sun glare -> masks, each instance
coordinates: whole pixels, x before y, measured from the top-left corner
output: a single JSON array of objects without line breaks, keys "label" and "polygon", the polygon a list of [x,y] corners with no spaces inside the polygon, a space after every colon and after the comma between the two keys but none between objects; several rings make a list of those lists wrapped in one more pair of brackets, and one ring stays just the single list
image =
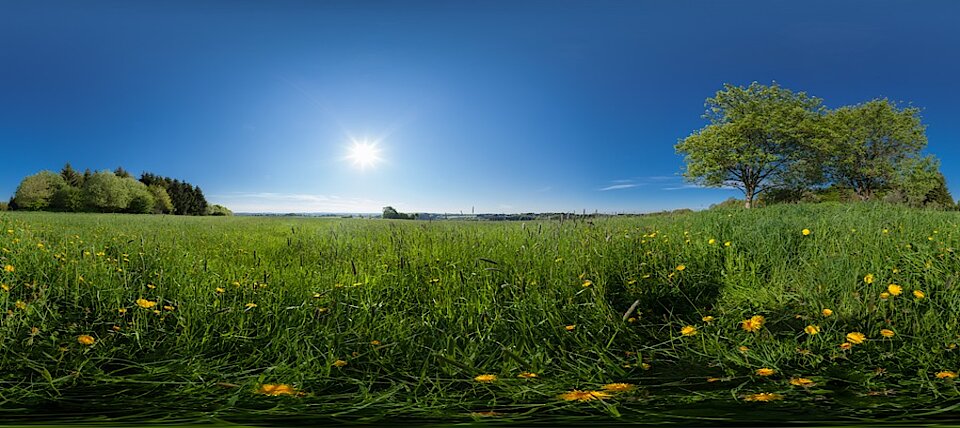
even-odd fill
[{"label": "sun glare", "polygon": [[375,143],[364,141],[361,142],[355,141],[349,150],[348,159],[351,160],[354,166],[363,169],[375,166],[381,159],[379,156],[380,150]]}]

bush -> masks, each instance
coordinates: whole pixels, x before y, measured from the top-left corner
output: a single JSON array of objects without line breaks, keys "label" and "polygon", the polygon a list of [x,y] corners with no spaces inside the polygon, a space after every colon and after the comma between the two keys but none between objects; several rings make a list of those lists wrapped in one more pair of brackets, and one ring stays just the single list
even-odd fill
[{"label": "bush", "polygon": [[105,212],[121,212],[127,208],[132,197],[127,186],[122,178],[116,176],[113,172],[107,171],[101,171],[94,174],[84,182],[83,193],[83,197],[85,204],[90,211]]},{"label": "bush", "polygon": [[215,216],[232,216],[233,212],[226,207],[218,204],[214,204],[212,205],[208,205],[206,211],[206,215]]},{"label": "bush", "polygon": [[130,200],[125,211],[129,213],[146,214],[153,213],[155,205],[155,199],[152,193],[146,185],[130,177],[122,178],[125,187],[130,196]]},{"label": "bush", "polygon": [[18,209],[29,210],[44,210],[48,208],[55,193],[61,188],[66,187],[66,183],[63,179],[60,174],[45,170],[33,175],[26,177],[22,180],[15,193],[14,200]]},{"label": "bush", "polygon": [[171,198],[166,190],[163,186],[156,184],[148,185],[148,189],[153,196],[154,200],[154,207],[153,212],[156,214],[168,214],[173,212],[174,208]]},{"label": "bush", "polygon": [[64,186],[55,192],[51,200],[49,208],[54,211],[69,212],[82,212],[84,207],[83,198],[83,192],[78,188],[70,186]]}]

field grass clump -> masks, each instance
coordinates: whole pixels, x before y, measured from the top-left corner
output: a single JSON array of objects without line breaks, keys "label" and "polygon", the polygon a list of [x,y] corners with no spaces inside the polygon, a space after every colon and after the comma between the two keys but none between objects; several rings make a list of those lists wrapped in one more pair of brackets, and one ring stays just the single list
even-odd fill
[{"label": "field grass clump", "polygon": [[[960,225],[955,213],[920,211],[878,204],[825,205],[711,211],[673,216],[556,222],[496,223],[274,218],[205,218],[13,212],[0,215],[0,345],[0,407],[11,418],[29,419],[40,407],[60,409],[47,415],[104,414],[118,420],[189,418],[289,420],[307,417],[349,421],[493,419],[519,421],[635,415],[663,420],[701,416],[701,409],[752,406],[793,406],[796,411],[826,401],[846,417],[861,417],[864,407],[875,415],[929,412],[959,395],[952,375],[960,368],[960,292],[958,288]],[[891,394],[901,395],[895,405],[880,400]]]}]

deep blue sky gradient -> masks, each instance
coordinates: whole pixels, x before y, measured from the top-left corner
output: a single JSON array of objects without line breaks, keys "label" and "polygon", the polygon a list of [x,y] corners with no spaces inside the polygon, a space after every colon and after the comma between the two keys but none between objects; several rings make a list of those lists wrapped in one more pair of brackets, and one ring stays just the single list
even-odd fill
[{"label": "deep blue sky gradient", "polygon": [[[883,96],[922,107],[932,153],[940,157],[952,191],[960,192],[960,25],[960,2],[952,1],[543,1],[438,2],[348,1],[112,1],[55,1],[0,2],[0,199],[12,195],[21,177],[43,169],[58,170],[67,160],[77,168],[112,169],[120,165],[133,172],[148,171],[184,179],[201,186],[209,199],[240,211],[376,211],[388,203],[402,211],[477,212],[569,211],[640,212],[683,207],[702,208],[738,193],[730,190],[692,188],[679,178],[683,160],[672,149],[677,140],[703,126],[703,102],[725,83],[775,82],[823,98],[830,108]],[[386,163],[360,172],[343,159],[351,139],[379,139]]]}]

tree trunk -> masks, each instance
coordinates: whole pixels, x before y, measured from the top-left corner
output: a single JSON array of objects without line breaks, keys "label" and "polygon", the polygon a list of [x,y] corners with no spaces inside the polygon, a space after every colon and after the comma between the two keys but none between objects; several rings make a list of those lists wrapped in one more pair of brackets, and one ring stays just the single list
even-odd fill
[{"label": "tree trunk", "polygon": [[744,207],[745,209],[749,209],[752,207],[755,194],[755,190],[751,187],[749,187],[745,189],[745,202]]}]

